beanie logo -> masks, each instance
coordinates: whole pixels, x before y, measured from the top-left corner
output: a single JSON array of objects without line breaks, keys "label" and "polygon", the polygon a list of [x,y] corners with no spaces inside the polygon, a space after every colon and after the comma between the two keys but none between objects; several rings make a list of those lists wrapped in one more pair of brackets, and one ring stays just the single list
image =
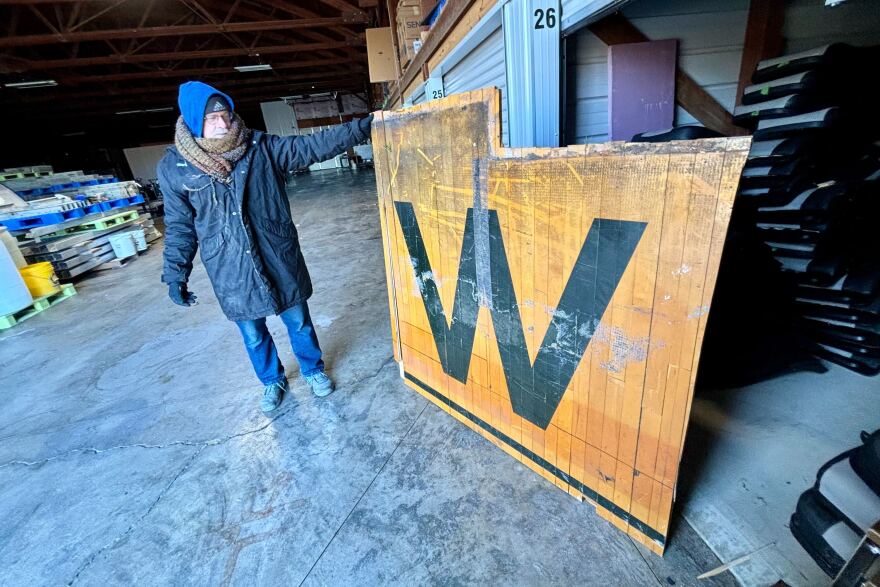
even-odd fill
[{"label": "beanie logo", "polygon": [[212,111],[214,112],[223,111],[227,109],[225,105],[222,101],[219,100],[215,101]]}]

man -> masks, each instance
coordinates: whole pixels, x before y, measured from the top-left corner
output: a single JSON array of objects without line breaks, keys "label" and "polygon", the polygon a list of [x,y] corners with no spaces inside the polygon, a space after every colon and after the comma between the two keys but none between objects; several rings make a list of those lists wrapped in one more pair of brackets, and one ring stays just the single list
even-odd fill
[{"label": "man", "polygon": [[265,414],[279,408],[289,384],[266,324],[266,316],[279,315],[288,330],[301,373],[317,397],[324,397],[333,391],[333,383],[325,373],[322,355],[306,302],[313,290],[290,211],[285,189],[287,173],[333,157],[368,138],[372,115],[311,136],[279,137],[248,129],[235,111],[231,97],[202,82],[188,82],[180,86],[178,101],[181,113],[175,129],[175,147],[170,147],[156,169],[164,199],[166,233],[162,281],[168,285],[170,298],[182,307],[196,304],[196,296],[188,292],[187,285],[197,247],[224,314],[238,325],[255,372],[265,388],[259,405]]}]

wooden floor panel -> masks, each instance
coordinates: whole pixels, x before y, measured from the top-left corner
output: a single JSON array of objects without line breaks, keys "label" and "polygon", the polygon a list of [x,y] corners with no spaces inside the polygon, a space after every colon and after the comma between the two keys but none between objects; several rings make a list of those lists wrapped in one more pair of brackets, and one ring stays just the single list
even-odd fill
[{"label": "wooden floor panel", "polygon": [[500,146],[499,98],[496,89],[461,94],[376,117],[373,134],[394,351],[408,385],[560,488],[593,503],[604,518],[657,553],[663,552],[703,335],[736,186],[749,146],[748,138],[714,139],[656,144],[614,143],[553,149],[507,149]]}]

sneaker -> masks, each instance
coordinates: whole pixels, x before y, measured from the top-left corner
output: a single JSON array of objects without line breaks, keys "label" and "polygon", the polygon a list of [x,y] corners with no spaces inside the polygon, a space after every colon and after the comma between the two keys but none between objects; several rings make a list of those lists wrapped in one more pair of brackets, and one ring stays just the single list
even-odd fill
[{"label": "sneaker", "polygon": [[317,397],[324,397],[330,394],[334,389],[334,385],[331,379],[323,372],[317,372],[317,373],[304,377],[314,393]]},{"label": "sneaker", "polygon": [[285,393],[288,389],[288,383],[286,379],[265,386],[262,398],[260,401],[260,408],[265,413],[269,413],[278,408],[281,404]]}]

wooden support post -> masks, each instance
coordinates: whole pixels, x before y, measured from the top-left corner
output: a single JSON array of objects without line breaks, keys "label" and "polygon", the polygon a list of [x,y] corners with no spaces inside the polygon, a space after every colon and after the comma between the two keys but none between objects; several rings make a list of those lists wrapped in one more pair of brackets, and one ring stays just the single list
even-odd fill
[{"label": "wooden support post", "polygon": [[[676,102],[708,128],[729,136],[749,134],[746,130],[733,124],[732,115],[685,72],[677,66],[676,75]],[[643,42],[651,40],[621,14],[614,14],[588,26],[589,30],[607,45]]]},{"label": "wooden support post", "polygon": [[779,56],[783,51],[784,39],[782,33],[785,9],[783,0],[751,0],[749,10],[736,97],[736,104],[740,105],[744,89],[750,84],[751,77],[758,63],[763,60]]},{"label": "wooden support post", "polygon": [[[399,48],[397,40],[396,25],[397,11],[397,0],[387,0],[386,5],[390,26],[392,30],[391,32],[395,66],[397,72],[398,84],[403,72],[401,71]],[[400,90],[395,89],[392,91],[396,92]]]}]

